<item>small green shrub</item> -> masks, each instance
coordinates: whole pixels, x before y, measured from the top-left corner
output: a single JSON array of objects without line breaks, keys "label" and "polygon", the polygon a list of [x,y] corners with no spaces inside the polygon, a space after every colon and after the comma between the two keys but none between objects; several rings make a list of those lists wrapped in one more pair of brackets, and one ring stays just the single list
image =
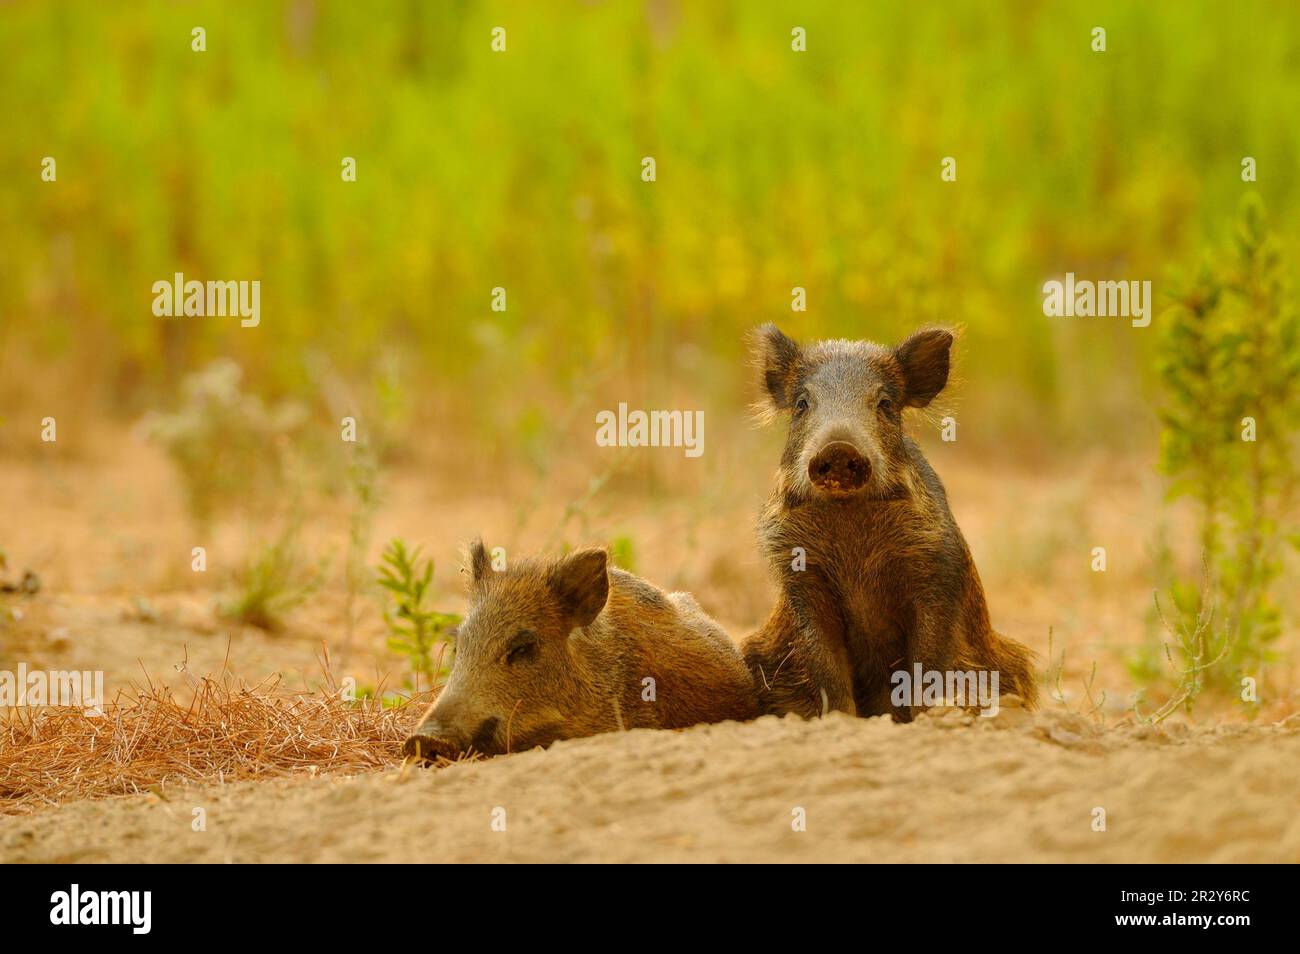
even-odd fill
[{"label": "small green shrub", "polygon": [[1286,546],[1300,544],[1300,535],[1283,531],[1300,486],[1300,315],[1275,236],[1267,229],[1260,201],[1252,195],[1243,202],[1233,243],[1225,251],[1208,257],[1163,316],[1159,355],[1164,394],[1161,465],[1169,479],[1168,498],[1190,497],[1199,507],[1198,541],[1214,585],[1203,595],[1193,582],[1176,578],[1171,586],[1182,629],[1193,633],[1210,605],[1216,605],[1233,639],[1222,666],[1207,675],[1221,688],[1235,687],[1243,674],[1257,675],[1274,658],[1283,622],[1272,591],[1280,574]]},{"label": "small green shrub", "polygon": [[[446,649],[452,641],[455,626],[461,621],[459,616],[430,609],[425,606],[435,569],[432,559],[421,560],[419,547],[409,551],[402,539],[393,539],[382,554],[377,583],[390,594],[383,615],[389,629],[388,647],[408,659],[411,670],[410,687],[419,692],[422,676],[430,686],[435,679],[445,674],[448,667],[445,662]],[[442,647],[435,655],[435,648],[439,643]]]},{"label": "small green shrub", "polygon": [[1180,709],[1190,713],[1196,700],[1206,686],[1207,678],[1219,671],[1219,664],[1229,655],[1232,645],[1231,637],[1223,627],[1215,627],[1215,587],[1208,564],[1204,565],[1200,596],[1195,614],[1186,607],[1181,607],[1176,621],[1171,623],[1167,617],[1157,595],[1152,596],[1155,613],[1166,633],[1178,650],[1180,661],[1175,661],[1170,641],[1164,644],[1164,656],[1175,677],[1173,689],[1166,701],[1152,711],[1144,713],[1145,693],[1140,689],[1135,697],[1132,709],[1137,721],[1148,724],[1158,724]]}]

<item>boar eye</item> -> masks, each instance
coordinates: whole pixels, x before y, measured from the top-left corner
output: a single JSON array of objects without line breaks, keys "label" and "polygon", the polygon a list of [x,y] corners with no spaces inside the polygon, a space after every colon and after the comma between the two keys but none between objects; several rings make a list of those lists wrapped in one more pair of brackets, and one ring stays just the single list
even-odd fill
[{"label": "boar eye", "polygon": [[806,396],[800,396],[795,403],[795,414],[801,414],[805,412],[809,409],[809,402]]},{"label": "boar eye", "polygon": [[893,405],[889,398],[882,398],[878,404],[878,410],[888,413],[893,409]]},{"label": "boar eye", "polygon": [[530,660],[536,654],[537,640],[534,634],[528,631],[523,631],[515,639],[505,657],[506,665],[512,665]]}]

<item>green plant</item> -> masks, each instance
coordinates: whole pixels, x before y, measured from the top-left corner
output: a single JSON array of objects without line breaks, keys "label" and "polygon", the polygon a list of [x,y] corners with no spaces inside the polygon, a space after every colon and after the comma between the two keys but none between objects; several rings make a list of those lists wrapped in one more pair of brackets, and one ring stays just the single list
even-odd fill
[{"label": "green plant", "polygon": [[236,574],[237,594],[221,605],[219,611],[221,616],[270,631],[280,630],[284,614],[310,597],[321,585],[324,574],[323,564],[309,570],[298,541],[299,525],[297,519],[291,519],[275,541],[259,549],[242,570]]},{"label": "green plant", "polygon": [[1175,661],[1169,642],[1164,645],[1165,657],[1176,677],[1173,691],[1165,702],[1149,713],[1144,714],[1141,709],[1145,694],[1140,689],[1133,701],[1133,712],[1138,721],[1149,724],[1158,724],[1181,708],[1189,712],[1205,685],[1207,677],[1216,672],[1216,668],[1228,655],[1232,646],[1231,636],[1224,630],[1216,636],[1214,628],[1215,606],[1215,588],[1208,563],[1204,563],[1201,591],[1195,612],[1190,614],[1188,607],[1180,607],[1176,623],[1171,623],[1164,614],[1157,594],[1153,594],[1155,612],[1167,634],[1177,646],[1182,662]]},{"label": "green plant", "polygon": [[1243,672],[1257,673],[1276,656],[1275,645],[1281,632],[1281,616],[1272,591],[1281,569],[1286,544],[1300,545],[1300,535],[1282,531],[1300,484],[1297,445],[1300,434],[1300,315],[1286,276],[1278,242],[1267,227],[1260,201],[1252,195],[1243,202],[1233,243],[1225,251],[1207,258],[1162,319],[1165,330],[1160,342],[1159,366],[1165,392],[1160,466],[1170,479],[1167,497],[1194,499],[1199,510],[1198,542],[1216,584],[1201,593],[1189,582],[1175,579],[1172,588],[1181,628],[1194,631],[1209,602],[1222,608],[1233,646],[1213,680],[1223,689],[1236,684]]},{"label": "green plant", "polygon": [[[409,551],[402,539],[393,539],[383,553],[376,582],[391,594],[383,615],[389,629],[388,647],[408,658],[411,668],[411,687],[419,692],[421,676],[430,682],[444,673],[443,661],[446,648],[452,640],[454,628],[460,621],[459,616],[426,608],[425,604],[433,577],[434,565],[431,559],[421,560],[419,547]],[[435,660],[434,650],[437,644],[442,644]]]},{"label": "green plant", "polygon": [[[1065,665],[1065,653],[1064,648],[1054,664],[1054,628],[1049,626],[1047,651],[1048,661],[1044,680],[1048,688],[1048,695],[1068,712],[1074,713],[1074,709],[1069,702],[1062,684]],[[1106,694],[1104,690],[1100,692],[1100,699],[1093,696],[1097,672],[1097,665],[1094,659],[1088,676],[1080,680],[1090,708],[1085,712],[1077,713],[1097,720],[1104,724],[1105,719],[1103,709],[1106,699]]]}]

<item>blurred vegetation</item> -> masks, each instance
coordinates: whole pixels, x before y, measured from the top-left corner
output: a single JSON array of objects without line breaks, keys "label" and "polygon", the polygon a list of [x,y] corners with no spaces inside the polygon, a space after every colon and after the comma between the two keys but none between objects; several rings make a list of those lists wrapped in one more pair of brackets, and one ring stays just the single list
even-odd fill
[{"label": "blurred vegetation", "polygon": [[[963,322],[964,413],[981,415],[971,439],[1121,440],[1149,411],[1154,335],[1113,320],[1049,320],[1041,314],[1041,282],[1056,275],[1159,280],[1229,218],[1242,192],[1259,190],[1282,227],[1277,242],[1294,253],[1299,225],[1295,172],[1300,154],[1300,7],[1287,2],[1197,2],[711,3],[652,0],[556,4],[449,2],[59,3],[21,0],[0,9],[0,176],[6,253],[0,258],[0,400],[46,384],[116,414],[168,406],[183,375],[225,355],[267,401],[297,396],[322,407],[315,368],[328,363],[375,408],[402,402],[526,460],[574,396],[617,383],[619,398],[663,403],[713,390],[731,406],[750,392],[740,342],[745,328],[775,318],[793,334],[893,338],[926,321]],[[197,279],[262,280],[262,325],[245,329],[229,318],[154,318],[151,285],[178,272]],[[1257,158],[1259,185],[1240,181],[1242,156]],[[808,289],[808,313],[790,312],[792,287]],[[808,53],[790,51],[791,27],[807,29]],[[658,181],[641,182],[641,157],[657,158]],[[507,52],[490,52],[492,27],[507,28]],[[942,157],[957,158],[957,182],[939,180]],[[207,29],[207,52],[190,51],[192,27]],[[40,181],[42,157],[57,159],[57,182]],[[1108,51],[1092,52],[1090,30],[1107,28]],[[342,158],[356,157],[357,182],[341,181]],[[507,289],[507,311],[489,309],[492,288]]]},{"label": "blurred vegetation", "polygon": [[374,516],[382,498],[379,486],[380,475],[375,455],[368,441],[363,440],[354,446],[347,468],[349,514],[348,519],[348,546],[344,569],[345,617],[345,646],[351,647],[357,619],[356,605],[357,599],[369,581],[369,568],[365,563],[372,532]]},{"label": "blurred vegetation", "polygon": [[301,430],[306,413],[298,402],[282,402],[270,408],[241,387],[241,369],[229,359],[220,359],[181,380],[181,402],[171,411],[150,412],[140,422],[142,433],[165,449],[178,472],[188,508],[200,537],[206,536],[216,515],[234,511],[246,511],[281,497],[288,481],[290,439]]},{"label": "blurred vegetation", "polygon": [[628,572],[636,573],[636,563],[635,546],[631,537],[626,534],[619,534],[612,539],[609,545],[609,559],[613,565]]},{"label": "blurred vegetation", "polygon": [[1170,479],[1169,496],[1192,498],[1199,510],[1197,537],[1207,568],[1200,586],[1184,579],[1175,583],[1174,600],[1181,617],[1179,631],[1206,632],[1216,612],[1230,639],[1223,666],[1209,671],[1222,686],[1239,690],[1242,675],[1260,679],[1283,629],[1280,610],[1272,591],[1282,572],[1286,547],[1300,547],[1300,534],[1293,524],[1293,509],[1300,486],[1300,302],[1276,236],[1269,231],[1258,196],[1245,198],[1230,246],[1205,258],[1163,317],[1158,359],[1163,385],[1161,465]]},{"label": "blurred vegetation", "polygon": [[327,575],[327,557],[314,561],[308,556],[301,542],[301,521],[296,513],[290,517],[272,542],[253,547],[245,565],[234,574],[235,592],[218,606],[219,616],[273,632],[283,628],[285,613],[309,600],[323,585]]}]

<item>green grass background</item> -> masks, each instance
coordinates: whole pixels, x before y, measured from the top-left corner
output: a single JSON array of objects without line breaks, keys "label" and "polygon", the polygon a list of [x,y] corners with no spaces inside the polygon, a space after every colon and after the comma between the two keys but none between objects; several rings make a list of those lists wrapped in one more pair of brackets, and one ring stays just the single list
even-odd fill
[{"label": "green grass background", "polygon": [[[1151,418],[1153,334],[1114,320],[1051,321],[1041,314],[1041,282],[1071,269],[1080,277],[1166,280],[1225,234],[1243,191],[1259,190],[1290,253],[1295,253],[1300,89],[1300,5],[1286,2],[671,2],[284,2],[9,3],[0,8],[0,220],[0,385],[7,400],[62,382],[106,414],[133,414],[168,400],[181,376],[219,354],[233,356],[262,394],[311,396],[314,363],[325,359],[356,387],[465,424],[492,440],[548,426],[538,407],[562,407],[593,388],[633,401],[741,400],[750,393],[741,338],[750,326],[773,319],[797,337],[836,335],[890,340],[927,321],[963,324],[962,374],[983,425],[967,433],[1115,440],[1116,424]],[[231,320],[154,318],[151,285],[178,270],[193,278],[262,280],[262,327],[244,330]],[[790,313],[790,288],[808,289],[808,313]],[[1244,155],[1258,160],[1259,183],[1240,181]],[[58,182],[40,181],[41,157],[57,158]],[[341,182],[341,157],[357,158],[358,182]],[[655,156],[659,181],[641,182],[640,159]],[[958,182],[940,181],[942,157],[957,158]],[[507,288],[508,311],[488,309],[493,286]],[[808,52],[790,51],[792,27],[807,29]],[[190,51],[192,27],[207,29],[207,53]],[[507,29],[507,53],[490,51],[492,27]],[[1107,52],[1090,50],[1092,27],[1107,29]]]}]

